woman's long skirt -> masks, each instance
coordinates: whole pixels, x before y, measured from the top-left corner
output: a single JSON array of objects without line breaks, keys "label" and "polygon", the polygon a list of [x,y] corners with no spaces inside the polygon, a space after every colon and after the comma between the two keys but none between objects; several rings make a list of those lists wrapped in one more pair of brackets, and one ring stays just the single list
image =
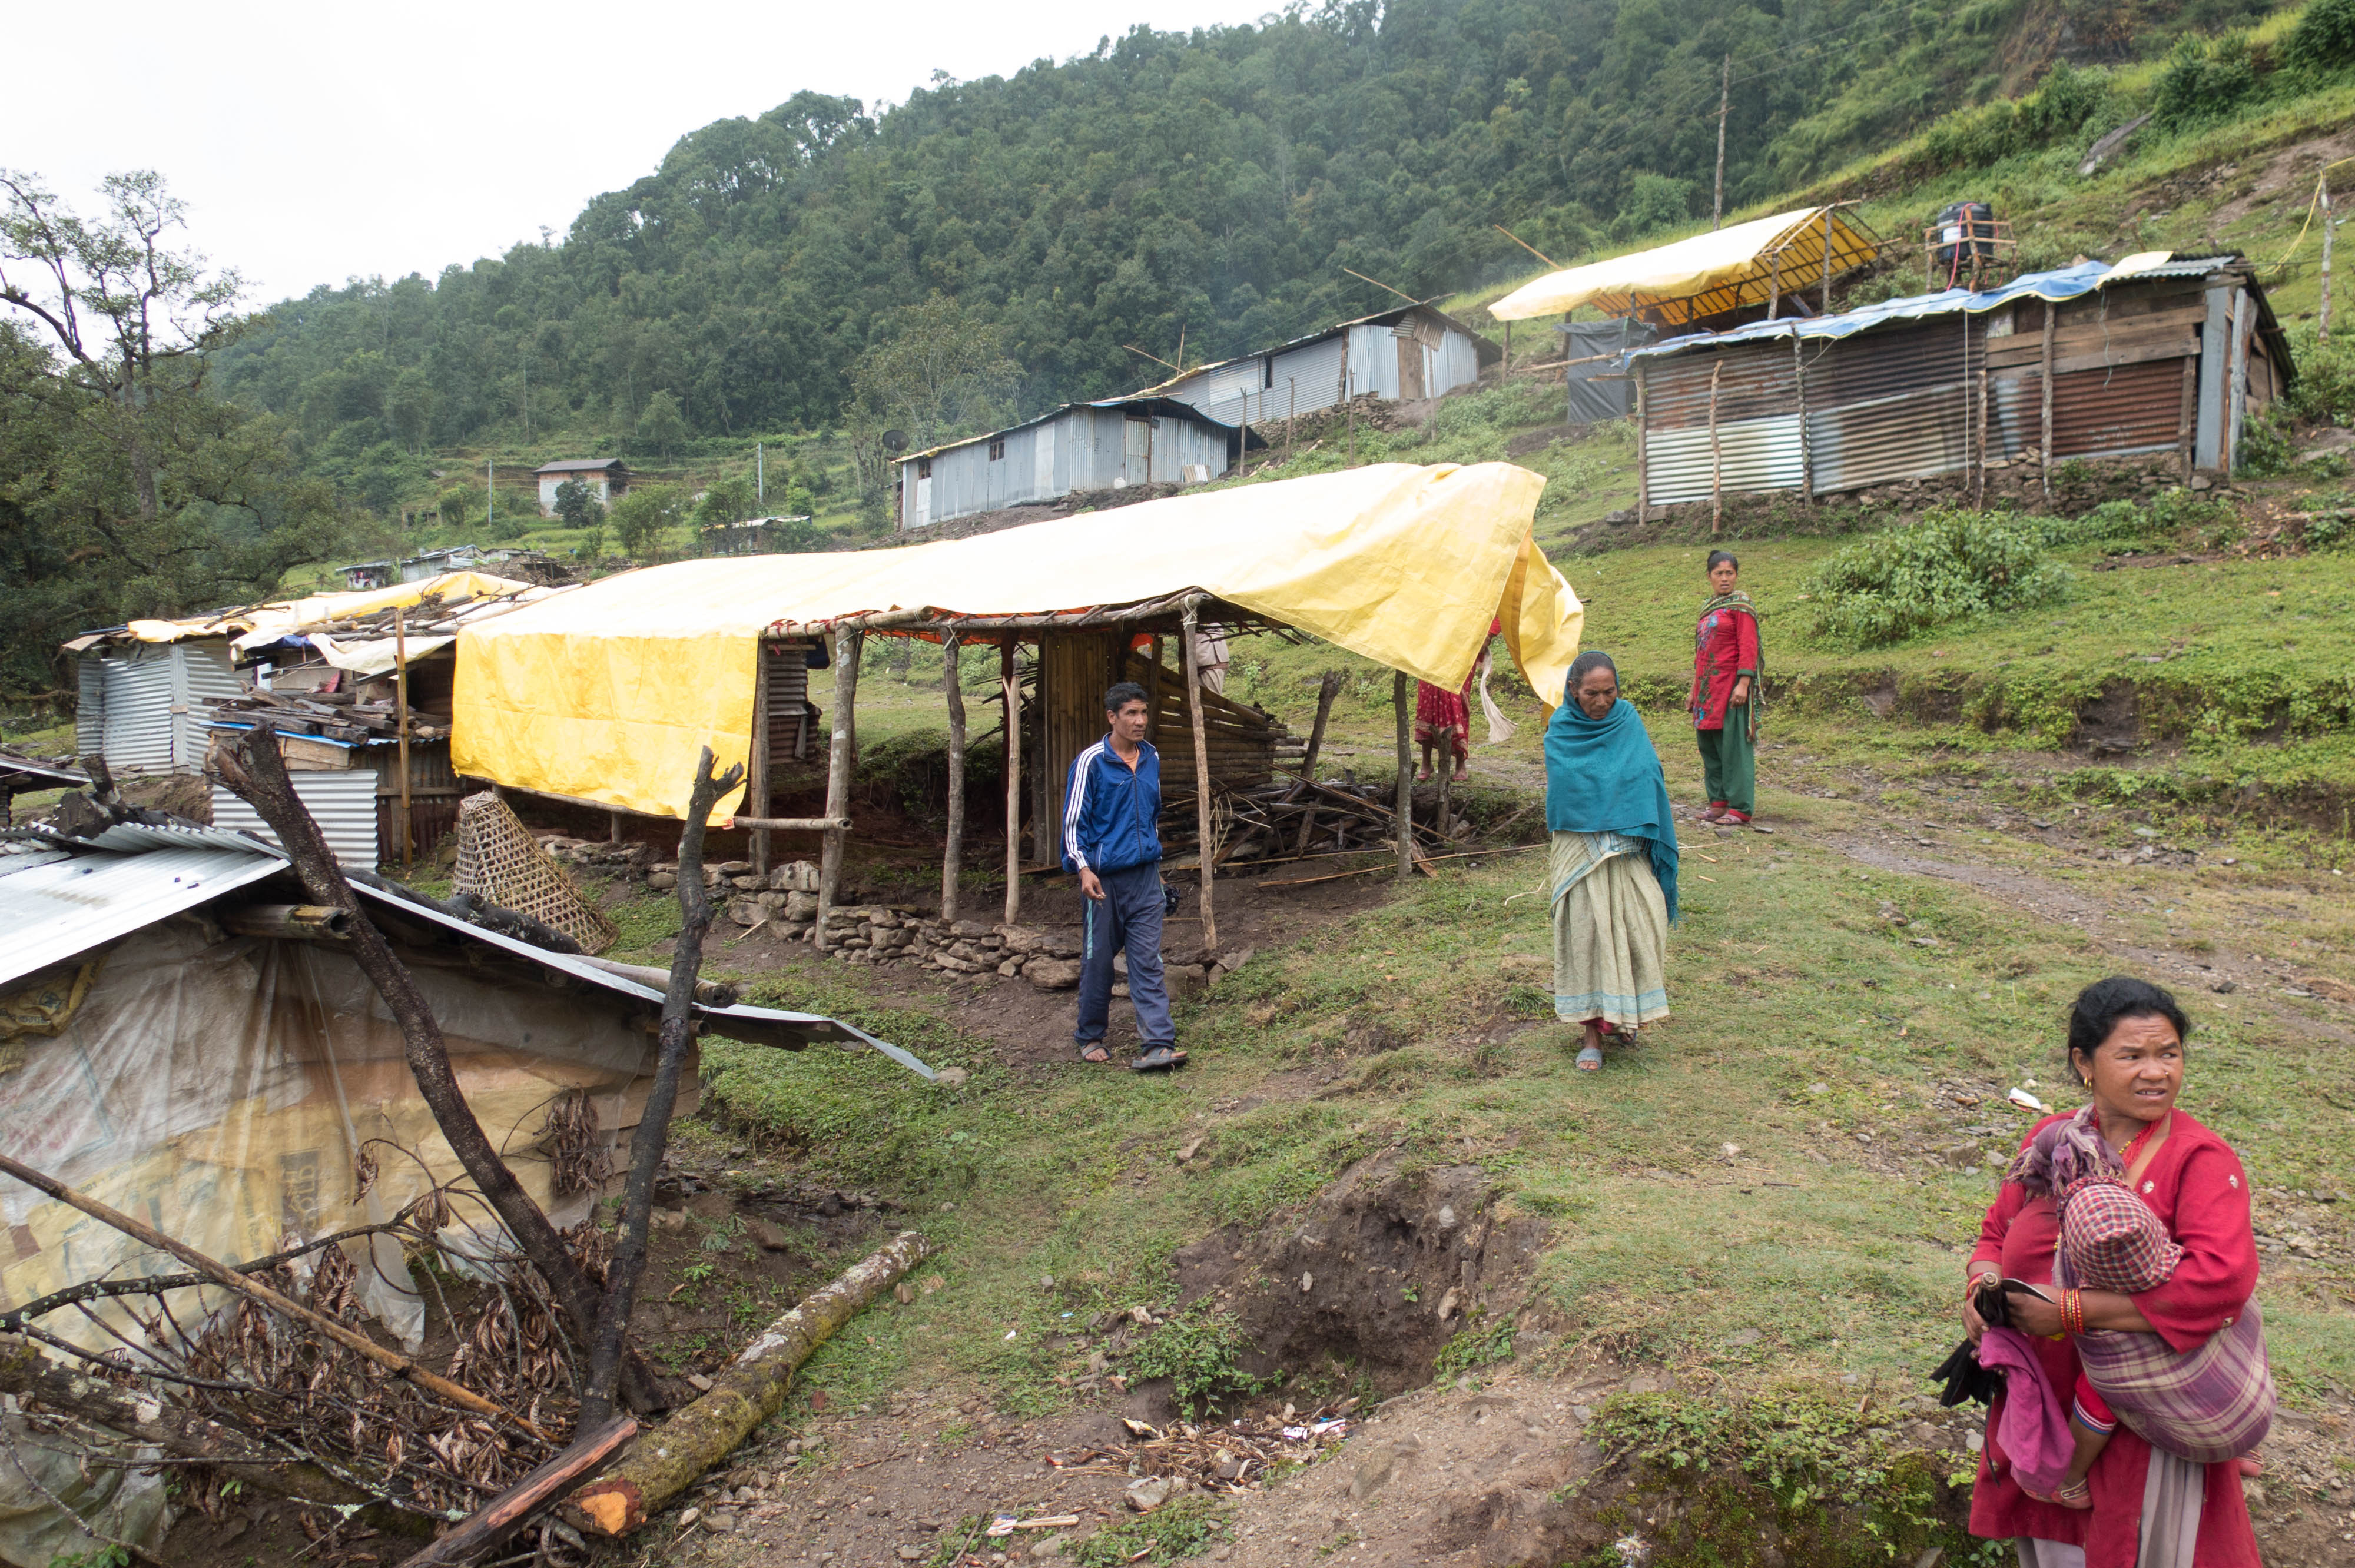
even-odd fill
[{"label": "woman's long skirt", "polygon": [[1555,1003],[1558,1019],[1581,1024],[1594,1019],[1628,1030],[1669,1015],[1665,989],[1665,952],[1668,924],[1666,902],[1642,841],[1619,835],[1553,832],[1549,879],[1553,889]]}]

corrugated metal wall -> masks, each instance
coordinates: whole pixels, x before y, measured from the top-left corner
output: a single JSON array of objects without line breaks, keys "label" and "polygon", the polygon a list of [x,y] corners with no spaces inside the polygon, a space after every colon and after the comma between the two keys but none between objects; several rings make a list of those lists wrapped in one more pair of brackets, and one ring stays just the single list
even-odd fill
[{"label": "corrugated metal wall", "polygon": [[172,710],[176,673],[170,645],[134,644],[111,650],[102,657],[106,692],[102,754],[116,776],[172,771],[176,727]]},{"label": "corrugated metal wall", "polygon": [[201,772],[210,742],[213,704],[234,701],[243,695],[243,688],[234,671],[231,652],[226,640],[201,639],[172,645],[179,657],[174,702],[174,771]]},{"label": "corrugated metal wall", "polygon": [[[1898,481],[1967,472],[1979,459],[2007,461],[2042,445],[2043,305],[2031,300],[2012,312],[1896,323],[1843,339],[1800,339],[1800,370],[1794,374],[1790,341],[1749,342],[1644,361],[1646,500],[1654,505],[1687,503],[1710,496],[1712,453],[1708,435],[1710,373],[1718,369],[1718,442],[1724,493],[1801,488],[1831,494]],[[2055,313],[2052,457],[2121,456],[2175,450],[2181,439],[2186,361],[2202,359],[2202,302],[2172,284]],[[2209,418],[2213,377],[2197,370],[2200,418]],[[1806,408],[1804,462],[1796,410]]]},{"label": "corrugated metal wall", "polygon": [[1340,335],[1275,355],[1273,387],[1267,393],[1267,419],[1287,418],[1295,408],[1303,415],[1337,405],[1345,344]]},{"label": "corrugated metal wall", "polygon": [[[1649,503],[1668,505],[1709,498],[1720,479],[1726,494],[1799,488],[1802,482],[1802,453],[1793,357],[1787,342],[1734,344],[1719,354],[1682,355],[1654,364],[1646,375],[1646,477]],[[1710,426],[1712,371],[1716,376],[1716,441],[1712,443]]]},{"label": "corrugated metal wall", "polygon": [[[340,864],[373,870],[378,862],[377,774],[371,768],[336,771],[296,771],[289,774],[297,795],[318,825]],[[278,842],[250,806],[217,783],[211,789],[213,823],[216,827],[250,832],[274,845]]]},{"label": "corrugated metal wall", "polygon": [[102,654],[94,650],[77,656],[79,695],[76,720],[76,758],[103,754],[106,684]]}]

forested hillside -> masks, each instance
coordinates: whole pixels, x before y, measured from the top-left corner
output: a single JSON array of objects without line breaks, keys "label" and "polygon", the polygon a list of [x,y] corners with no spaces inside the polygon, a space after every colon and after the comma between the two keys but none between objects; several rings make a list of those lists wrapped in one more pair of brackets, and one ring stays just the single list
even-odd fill
[{"label": "forested hillside", "polygon": [[[1953,6],[1870,0],[1332,0],[1245,26],[1177,36],[1139,27],[1086,57],[968,83],[943,79],[883,113],[806,91],[755,120],[722,120],[681,139],[655,173],[591,202],[561,241],[388,283],[372,280],[286,302],[224,357],[221,385],[240,399],[291,417],[323,471],[393,483],[401,454],[495,440],[511,449],[559,433],[590,445],[666,456],[684,440],[828,426],[843,418],[859,356],[895,332],[900,312],[935,294],[957,301],[1017,370],[991,416],[1134,387],[1156,369],[1123,344],[1195,363],[1394,302],[1343,267],[1421,296],[1477,287],[1535,264],[1497,223],[1559,260],[1709,214],[1722,62],[1732,59],[1725,164],[1728,208],[1773,197],[1957,108],[2025,91],[2057,58],[2089,66],[2158,53],[2185,29],[2223,29],[2267,10],[2262,0],[1981,0]],[[2079,120],[2097,111],[2099,93],[2071,101]]]}]

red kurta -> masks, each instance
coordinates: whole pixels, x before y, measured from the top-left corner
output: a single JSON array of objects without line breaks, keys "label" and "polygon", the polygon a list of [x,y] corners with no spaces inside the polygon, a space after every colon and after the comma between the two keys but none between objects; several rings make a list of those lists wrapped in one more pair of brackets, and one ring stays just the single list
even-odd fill
[{"label": "red kurta", "polygon": [[1722,729],[1732,690],[1739,678],[1746,675],[1755,682],[1760,664],[1759,626],[1753,611],[1737,603],[1705,611],[1697,624],[1694,674],[1688,705],[1699,730]]},{"label": "red kurta", "polygon": [[[2168,1282],[2133,1298],[2147,1321],[2177,1351],[2194,1349],[2237,1314],[2254,1292],[2259,1271],[2245,1173],[2230,1146],[2181,1109],[2176,1109],[2168,1135],[2134,1189],[2185,1252]],[[2036,1501],[2020,1490],[1996,1440],[1996,1412],[1991,1409],[1970,1512],[1972,1533],[1989,1538],[2036,1537],[2084,1547],[2087,1568],[2135,1568],[2139,1547],[2141,1509],[2151,1447],[2141,1436],[2121,1425],[2089,1472],[2094,1507],[2085,1511]],[[2059,1228],[2051,1201],[2007,1181],[1987,1213],[1969,1266],[1993,1261],[2009,1277],[2040,1286],[2051,1283]],[[2260,1562],[2235,1464],[2207,1465],[2194,1568],[2259,1568]],[[2073,1341],[2030,1338],[2030,1342],[2056,1389],[2074,1389],[2080,1374]]]}]

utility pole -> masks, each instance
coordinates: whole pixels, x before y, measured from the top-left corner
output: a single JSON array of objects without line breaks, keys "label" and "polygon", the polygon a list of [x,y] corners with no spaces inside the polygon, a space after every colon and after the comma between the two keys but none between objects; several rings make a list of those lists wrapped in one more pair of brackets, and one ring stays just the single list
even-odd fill
[{"label": "utility pole", "polygon": [[494,460],[486,455],[485,466],[486,513],[485,516],[487,531],[495,515],[495,475]]},{"label": "utility pole", "polygon": [[1720,121],[1718,130],[1712,228],[1721,228],[1723,207],[1723,191],[1727,118],[1730,102],[1730,52],[1724,56],[1721,70]]},{"label": "utility pole", "polygon": [[756,442],[756,503],[764,512],[765,508],[764,443]]}]

